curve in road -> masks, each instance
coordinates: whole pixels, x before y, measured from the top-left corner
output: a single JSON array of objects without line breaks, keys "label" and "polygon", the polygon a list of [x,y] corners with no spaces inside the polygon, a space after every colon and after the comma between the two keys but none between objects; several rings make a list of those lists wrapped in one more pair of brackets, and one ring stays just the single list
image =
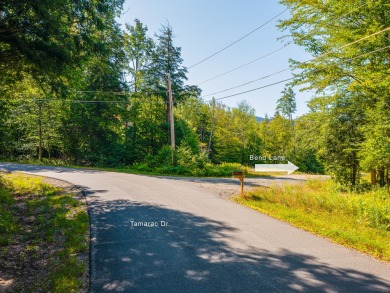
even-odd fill
[{"label": "curve in road", "polygon": [[18,171],[65,180],[79,186],[88,197],[92,236],[91,251],[91,292],[98,292],[372,292],[390,292],[390,266],[352,250],[343,247],[237,204],[221,198],[217,193],[201,188],[169,179],[101,171],[4,163],[0,163],[0,170]]}]

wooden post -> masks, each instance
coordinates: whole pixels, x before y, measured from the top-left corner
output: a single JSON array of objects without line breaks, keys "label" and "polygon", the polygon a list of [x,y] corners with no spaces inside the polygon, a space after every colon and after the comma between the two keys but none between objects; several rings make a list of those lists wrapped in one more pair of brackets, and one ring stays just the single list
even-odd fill
[{"label": "wooden post", "polygon": [[244,172],[242,171],[234,171],[233,174],[234,177],[239,179],[241,184],[240,193],[242,197],[244,190]]},{"label": "wooden post", "polygon": [[171,77],[169,72],[168,75],[168,91],[169,101],[170,129],[171,145],[172,165],[174,165],[174,159],[175,143],[175,139],[174,120],[174,113],[173,100],[171,82]]},{"label": "wooden post", "polygon": [[216,121],[215,116],[215,106],[216,106],[215,102],[215,98],[213,96],[212,101],[212,124],[210,134],[209,141],[206,153],[207,157],[208,158],[211,151],[211,147],[212,139],[213,134]]},{"label": "wooden post", "polygon": [[40,101],[38,101],[38,120],[39,118],[38,125],[39,142],[38,151],[38,157],[39,161],[42,161],[42,150],[43,146],[42,139],[43,141],[42,120],[42,102]]}]

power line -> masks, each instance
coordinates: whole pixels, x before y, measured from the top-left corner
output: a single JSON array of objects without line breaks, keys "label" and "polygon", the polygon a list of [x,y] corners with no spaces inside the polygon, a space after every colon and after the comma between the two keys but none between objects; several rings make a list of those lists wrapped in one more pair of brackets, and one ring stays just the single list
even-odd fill
[{"label": "power line", "polygon": [[282,47],[272,51],[269,53],[244,64],[237,67],[233,69],[227,71],[223,73],[208,79],[197,84],[198,85],[211,81],[227,74],[235,71],[258,61],[267,57],[285,48],[290,45],[292,44],[290,43],[288,43]]},{"label": "power line", "polygon": [[[31,99],[31,101],[39,101],[58,102],[81,103],[92,103],[90,104],[97,103],[129,103],[132,101],[123,101],[117,100],[113,101],[99,100],[75,100],[53,99]],[[289,70],[289,68],[279,71],[245,83],[239,85],[234,87],[230,88],[214,93],[205,95],[200,97],[202,98],[216,94],[231,90],[252,83]],[[260,87],[246,91],[216,99],[214,100],[218,100],[225,99],[231,97],[240,95],[258,90],[278,84],[294,79],[292,78],[283,80]],[[385,50],[390,48],[390,45],[373,51],[361,54],[352,58],[346,59],[347,62],[357,59],[361,57],[365,56]],[[107,93],[106,91],[101,93]],[[1,102],[6,100],[0,100]],[[212,101],[210,100],[205,102]],[[373,34],[374,35],[377,33]]]},{"label": "power line", "polygon": [[256,79],[239,85],[223,90],[209,94],[201,96],[201,98],[207,97],[210,96],[224,92],[241,87],[257,81],[262,80],[267,78],[278,74],[286,71],[290,69],[291,68],[286,68],[288,69],[281,70],[277,72],[261,77]]},{"label": "power line", "polygon": [[[272,86],[278,84],[291,80],[295,79],[294,78],[291,78],[287,79],[273,83],[265,85],[265,86],[260,87],[249,90],[235,94],[234,94],[227,96],[215,99],[215,100],[219,100],[228,98],[240,95],[251,92],[255,91]],[[211,100],[207,101],[205,102],[208,102],[213,101]]]},{"label": "power line", "polygon": [[[33,99],[31,100],[44,101],[60,101],[64,102],[85,103],[128,103],[131,101],[98,101],[78,100],[74,100],[52,99]],[[337,48],[337,50],[345,48],[374,36],[378,35],[386,31],[390,30],[390,26],[380,31],[361,38],[357,40]],[[281,83],[292,79],[294,78],[284,80],[274,83],[270,84],[257,88],[248,91],[242,92],[228,96],[216,99],[217,100],[223,99],[242,94],[258,90],[267,87]],[[386,46],[368,53],[364,53],[352,58],[346,60],[351,61],[364,56],[390,48],[390,46]],[[276,72],[264,77],[240,85],[232,88],[221,91],[220,92],[226,91],[232,89],[242,86],[246,84],[251,83],[282,72],[286,71],[291,68],[286,68],[286,69]],[[330,51],[313,58],[307,61],[300,63],[303,64],[310,62],[328,55],[335,52]],[[114,92],[99,92],[101,93],[116,93]],[[99,91],[88,91],[91,92],[97,92]]]},{"label": "power line", "polygon": [[[336,49],[339,50],[345,48],[374,36],[375,36],[384,32],[388,30],[390,30],[390,27],[389,27],[380,31],[361,38],[355,41],[349,43],[338,48]],[[313,61],[317,59],[322,58],[334,52],[330,51],[331,52],[327,52],[306,61],[302,62],[301,63],[301,64],[305,64]],[[269,76],[274,75],[284,71],[286,71],[291,68],[286,68],[286,69],[273,73],[267,76]],[[355,59],[365,55],[374,53],[377,51],[372,51],[374,52],[366,53],[353,58]],[[387,47],[376,50],[378,51],[383,50]],[[243,85],[241,85],[236,87],[239,87],[246,84],[241,84]],[[253,82],[256,81],[255,79]]]},{"label": "power line", "polygon": [[365,6],[366,6],[371,2],[373,1],[371,0],[370,0],[365,3],[350,11],[344,15],[337,17],[339,18],[347,16],[352,13],[360,9]]},{"label": "power line", "polygon": [[[358,43],[369,38],[380,34],[389,30],[390,30],[390,27],[388,27],[380,31],[369,35],[357,40],[342,46],[336,49],[337,50],[343,49],[349,47],[354,44]],[[333,51],[328,51],[330,52],[326,52],[307,61],[303,62],[302,64],[310,62],[315,60],[316,59],[324,57],[332,53],[336,53]]]},{"label": "power line", "polygon": [[192,68],[200,64],[213,57],[227,49],[244,39],[258,30],[274,20],[275,19],[284,13],[288,10],[288,8],[286,9],[275,16],[269,20],[259,26],[242,37],[226,46],[218,51],[203,59],[196,63],[191,66],[188,67],[188,69]]},{"label": "power line", "polygon": [[72,92],[79,93],[94,93],[109,94],[124,95],[133,94],[133,92],[123,92],[107,91],[100,91],[84,90],[75,90]]},{"label": "power line", "polygon": [[[252,89],[247,91],[241,92],[227,96],[215,99],[215,100],[219,100],[228,98],[244,94],[246,93],[255,91],[268,87],[285,82],[291,80],[295,79],[294,78],[290,78],[284,80],[269,84],[268,84],[264,86]],[[373,51],[361,54],[357,56],[346,60],[348,62],[364,56],[365,56],[390,48],[390,45],[389,45]],[[252,82],[256,81],[258,80],[255,80],[229,89],[223,90],[226,91],[239,87]],[[285,70],[281,70],[283,71],[278,71],[280,72],[287,71]],[[209,100],[205,102],[209,102],[212,100]],[[270,74],[272,75],[267,75],[270,76],[275,74]],[[222,92],[224,91],[219,91]]]},{"label": "power line", "polygon": [[131,101],[110,100],[82,100],[56,99],[31,99],[31,101],[50,102],[58,102],[77,103],[83,103],[87,104],[102,103],[130,103]]},{"label": "power line", "polygon": [[371,52],[364,53],[360,55],[346,60],[347,61],[351,61],[367,55],[369,55],[377,52],[382,51],[386,49],[389,49],[390,48],[390,44],[389,46],[384,47]]},{"label": "power line", "polygon": [[[188,67],[188,69],[192,68],[198,65],[211,58],[225,50],[242,40],[255,32],[269,23],[275,19],[279,16],[285,13],[289,8],[288,8],[278,14],[271,19],[261,25],[242,37],[218,51],[203,59],[196,63],[191,66]],[[339,18],[347,16],[356,11],[369,4],[373,0],[370,0],[365,3],[355,8],[343,15],[339,16],[335,16],[335,18]]]},{"label": "power line", "polygon": [[[81,103],[129,103],[132,101],[122,101],[118,100],[112,101],[108,100],[76,100],[54,99],[31,99],[31,101],[39,101],[58,102]],[[209,96],[231,90],[252,83],[289,70],[291,68],[286,68],[286,69],[278,71],[254,80],[241,84],[240,85],[207,95],[201,96],[201,98]],[[216,100],[224,99],[235,96],[254,91],[264,88],[272,86],[287,81],[294,79],[292,78],[283,80],[260,87],[246,91],[224,97],[215,99]],[[348,62],[359,58],[365,56],[385,50],[390,48],[390,45],[373,51],[361,54],[352,58],[346,59]],[[363,38],[359,40],[355,41],[344,46],[351,45],[357,42],[365,39],[368,37],[372,36],[390,29],[390,27],[379,32]],[[0,102],[6,102],[7,100],[0,99]],[[313,59],[304,62],[302,63],[306,63],[313,60]],[[103,93],[114,93],[112,92],[100,92]],[[323,57],[321,55],[316,58]]]},{"label": "power line", "polygon": [[[291,43],[287,43],[286,45],[265,55],[235,68],[213,77],[199,83],[196,85],[200,85],[207,82],[211,81],[227,74],[235,71],[242,68],[255,62],[271,55],[277,52],[290,45],[291,45]],[[344,17],[358,10],[367,5],[372,1],[367,1],[365,4],[361,5],[345,14],[340,16],[334,16],[338,18]]]}]

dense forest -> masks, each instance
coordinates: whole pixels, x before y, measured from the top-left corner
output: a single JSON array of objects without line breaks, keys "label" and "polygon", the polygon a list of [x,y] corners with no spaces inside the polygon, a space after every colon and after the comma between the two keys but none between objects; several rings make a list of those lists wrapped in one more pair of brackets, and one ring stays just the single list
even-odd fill
[{"label": "dense forest", "polygon": [[[116,19],[122,10],[123,0],[80,1],[70,0],[2,1],[0,8],[0,156],[7,160],[36,160],[86,166],[129,167],[144,171],[197,175],[212,175],[218,164],[230,171],[240,165],[249,166],[263,162],[250,161],[250,155],[283,156],[297,165],[302,172],[331,174],[342,185],[349,188],[360,188],[367,185],[361,180],[362,172],[371,174],[371,184],[389,185],[390,152],[390,7],[386,0],[371,1],[351,0],[347,1],[287,0],[280,1],[290,9],[290,18],[278,24],[289,40],[302,47],[314,57],[306,62],[290,61],[294,78],[280,95],[275,113],[257,123],[254,109],[245,100],[232,109],[217,100],[206,101],[201,98],[201,88],[186,84],[187,69],[182,65],[181,48],[176,46],[172,27],[166,25],[153,34],[148,31],[147,25],[136,19],[121,29]],[[294,119],[296,88],[316,91],[309,103],[309,113]],[[168,85],[167,79],[170,73],[175,112],[175,150],[173,163],[171,159]]]}]

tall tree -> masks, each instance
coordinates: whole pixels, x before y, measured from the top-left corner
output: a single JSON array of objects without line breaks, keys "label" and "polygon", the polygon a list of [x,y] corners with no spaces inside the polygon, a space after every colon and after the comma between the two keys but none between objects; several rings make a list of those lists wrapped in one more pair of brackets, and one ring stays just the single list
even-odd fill
[{"label": "tall tree", "polygon": [[[362,143],[365,139],[378,140],[378,136],[367,134],[374,131],[375,125],[384,119],[384,112],[379,110],[384,101],[389,100],[390,69],[388,65],[390,60],[390,40],[389,35],[390,17],[387,0],[371,1],[353,0],[345,2],[335,1],[316,1],[282,0],[281,2],[289,7],[291,11],[291,18],[280,23],[280,28],[290,30],[290,36],[296,44],[304,47],[314,58],[305,62],[292,62],[292,67],[300,71],[295,77],[294,84],[304,85],[306,89],[310,89],[316,91],[316,98],[310,103],[319,109],[330,114],[323,116],[330,120],[323,122],[330,127],[327,132],[330,136],[325,139],[325,144],[330,151],[335,143],[348,147],[345,152],[337,152],[341,155],[336,160],[325,162],[329,170],[336,175],[336,179],[347,185],[357,184],[358,175],[354,172],[359,169],[360,157],[356,154],[380,144],[374,143]],[[373,111],[377,114],[376,122],[369,122]],[[375,163],[371,161],[367,166],[376,166],[381,169],[379,160]],[[362,136],[361,130],[367,135]]]},{"label": "tall tree", "polygon": [[291,86],[285,88],[282,92],[282,96],[278,99],[277,104],[276,110],[287,117],[292,125],[292,116],[296,111],[296,107],[295,94]]},{"label": "tall tree", "polygon": [[167,74],[170,73],[172,86],[172,91],[176,101],[180,101],[182,98],[182,92],[184,88],[184,81],[187,80],[187,69],[182,66],[183,59],[181,57],[181,47],[175,47],[173,41],[174,36],[173,33],[172,28],[169,24],[160,28],[160,33],[156,34],[157,44],[153,57],[154,84],[158,87],[155,89],[165,94],[165,100],[168,101],[168,98],[166,94],[167,86]]},{"label": "tall tree", "polygon": [[[256,135],[256,130],[257,122],[255,116],[255,109],[252,107],[245,101],[240,102],[237,107],[232,110],[233,118],[233,122],[235,129],[235,133],[237,137],[240,141],[241,147],[241,158],[240,163],[244,164],[248,162],[249,156],[251,154],[258,154],[260,143],[255,139]],[[255,142],[251,144],[249,139],[255,140]],[[252,148],[248,149],[249,144]],[[255,144],[258,143],[258,145]]]},{"label": "tall tree", "polygon": [[153,52],[155,45],[153,39],[147,36],[148,27],[144,25],[137,19],[135,19],[135,25],[126,24],[126,31],[124,34],[124,48],[126,55],[127,60],[129,64],[128,67],[128,74],[130,74],[131,80],[130,79],[131,88],[134,92],[138,92],[140,89],[145,88],[145,84],[147,79],[151,77],[148,74],[150,69],[152,60]]},{"label": "tall tree", "polygon": [[[84,58],[104,49],[101,45],[101,40],[93,32],[102,31],[116,23],[115,18],[121,10],[124,0],[103,0],[96,3],[85,0],[54,0],[50,1],[44,0],[21,0],[19,1],[0,1],[0,68],[10,74],[15,71],[19,72],[23,71],[31,73],[35,71],[56,76],[62,74],[64,68],[76,65]],[[2,73],[2,78],[7,77]]]}]

